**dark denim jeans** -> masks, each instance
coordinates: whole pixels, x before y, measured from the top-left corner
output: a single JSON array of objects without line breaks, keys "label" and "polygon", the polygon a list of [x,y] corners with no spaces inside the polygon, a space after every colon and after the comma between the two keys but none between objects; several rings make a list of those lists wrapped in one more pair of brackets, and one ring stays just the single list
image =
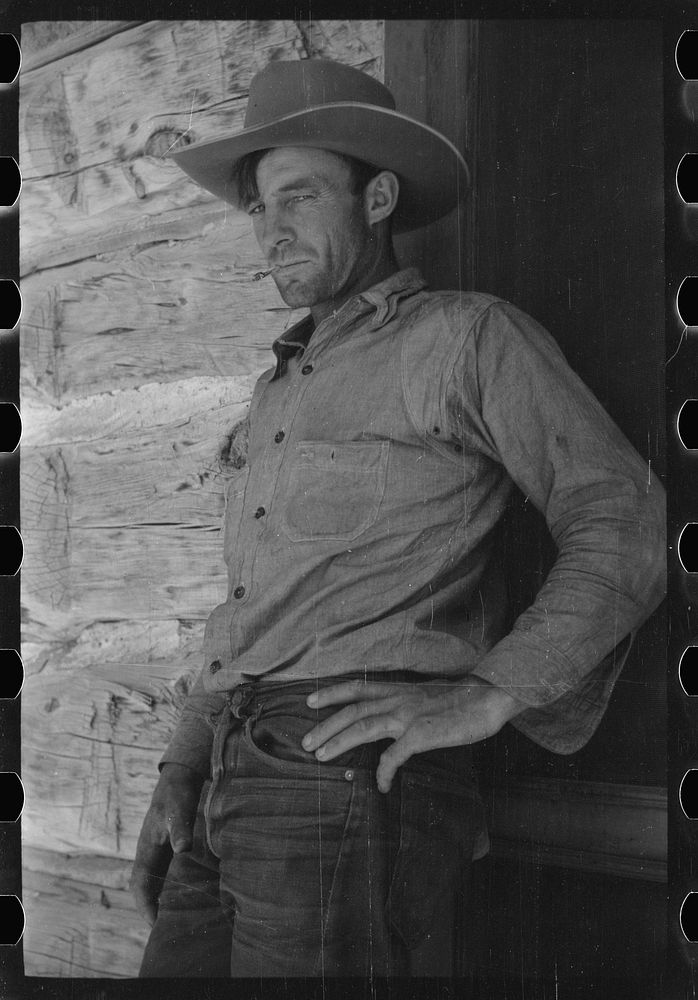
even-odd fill
[{"label": "dark denim jeans", "polygon": [[302,736],[318,721],[318,712],[307,707],[304,700],[316,683],[304,682],[278,684],[268,683],[236,687],[217,723],[212,758],[212,781],[202,796],[192,852],[173,858],[161,898],[159,913],[147,947],[140,975],[146,977],[207,976],[261,977],[465,975],[466,881],[475,840],[484,823],[482,805],[473,779],[470,747],[420,754],[402,767],[387,796],[377,790],[374,771],[384,743],[360,747],[329,763],[319,763],[299,746]]}]

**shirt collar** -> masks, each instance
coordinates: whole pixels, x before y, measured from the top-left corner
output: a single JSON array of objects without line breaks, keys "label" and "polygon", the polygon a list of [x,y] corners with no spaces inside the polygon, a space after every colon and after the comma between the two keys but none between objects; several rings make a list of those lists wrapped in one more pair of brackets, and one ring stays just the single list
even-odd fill
[{"label": "shirt collar", "polygon": [[411,267],[394,273],[393,275],[364,292],[360,293],[358,297],[375,309],[375,314],[371,322],[371,329],[378,330],[394,317],[400,300],[416,293],[426,287],[426,283],[417,268]]},{"label": "shirt collar", "polygon": [[[365,311],[374,310],[374,315],[370,325],[372,330],[377,330],[394,317],[400,300],[420,291],[426,287],[426,283],[417,268],[411,267],[396,272],[388,278],[359,294],[349,301],[353,303],[352,315],[355,317]],[[308,315],[292,326],[288,331],[273,342],[272,347],[277,359],[275,378],[279,376],[289,358],[306,349],[315,328],[312,317]]]},{"label": "shirt collar", "polygon": [[280,364],[300,351],[304,351],[315,328],[313,317],[309,314],[293,325],[288,331],[273,342],[272,347],[277,359],[277,373]]}]

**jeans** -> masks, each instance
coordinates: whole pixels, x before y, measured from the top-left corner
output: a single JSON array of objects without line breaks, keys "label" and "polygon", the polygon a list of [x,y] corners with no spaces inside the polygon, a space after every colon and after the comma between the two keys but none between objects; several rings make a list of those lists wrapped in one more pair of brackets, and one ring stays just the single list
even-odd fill
[{"label": "jeans", "polygon": [[234,689],[216,725],[212,759],[212,780],[202,795],[192,852],[173,857],[141,970],[141,977],[212,976],[255,977],[286,976],[444,976],[465,974],[466,890],[474,842],[483,825],[483,809],[473,777],[469,746],[417,755],[401,767],[388,794],[379,793],[375,780],[377,761],[387,742],[359,747],[330,762],[320,763],[300,746],[301,737],[318,721],[337,709],[311,710],[304,701],[317,682],[243,684]]}]

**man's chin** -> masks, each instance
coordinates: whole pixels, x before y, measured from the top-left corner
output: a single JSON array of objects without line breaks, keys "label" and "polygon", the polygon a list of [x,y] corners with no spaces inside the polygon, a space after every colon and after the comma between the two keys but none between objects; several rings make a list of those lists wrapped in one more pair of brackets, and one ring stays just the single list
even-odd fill
[{"label": "man's chin", "polygon": [[279,280],[275,278],[275,282],[280,295],[285,303],[289,306],[295,308],[309,307],[313,305],[316,300],[313,290],[303,283],[292,280],[287,281]]}]

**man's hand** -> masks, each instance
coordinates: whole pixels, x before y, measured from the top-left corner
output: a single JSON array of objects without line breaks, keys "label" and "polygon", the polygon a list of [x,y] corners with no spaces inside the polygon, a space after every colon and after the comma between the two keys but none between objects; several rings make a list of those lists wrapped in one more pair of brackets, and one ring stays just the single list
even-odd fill
[{"label": "man's hand", "polygon": [[166,763],[163,767],[141,830],[130,882],[130,887],[138,908],[150,925],[154,924],[157,914],[159,898],[166,872],[173,854],[181,853],[191,849],[193,829],[203,781],[202,776],[192,769],[176,763]]},{"label": "man's hand", "polygon": [[377,783],[380,791],[387,792],[399,767],[415,754],[437,748],[475,743],[497,733],[507,721],[524,709],[525,705],[505,692],[476,677],[470,677],[467,681],[408,683],[349,681],[324,688],[307,697],[309,707],[321,708],[331,705],[345,706],[309,731],[302,741],[305,750],[314,751],[318,760],[327,761],[356,746],[388,738],[395,740],[381,755],[377,772]]}]

